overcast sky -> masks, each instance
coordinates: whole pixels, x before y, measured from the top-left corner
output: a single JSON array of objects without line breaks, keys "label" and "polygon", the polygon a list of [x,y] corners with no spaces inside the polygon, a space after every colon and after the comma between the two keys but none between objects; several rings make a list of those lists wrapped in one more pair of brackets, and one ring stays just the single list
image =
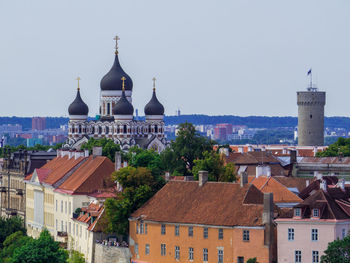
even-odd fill
[{"label": "overcast sky", "polygon": [[33,1],[0,0],[0,87],[1,91],[0,116],[68,116],[67,109],[76,95],[76,77],[81,76],[81,93],[90,110],[89,115],[93,116],[97,113],[101,78],[109,71],[114,59],[114,43],[113,38],[116,34],[120,37],[119,56],[121,65],[134,81],[133,103],[142,116],[144,105],[149,101],[152,91],[152,77],[157,77],[157,96],[165,107],[167,115],[174,115],[176,109],[180,109],[183,114],[297,116],[296,91],[306,89],[308,81],[306,73],[312,66],[314,79],[320,90],[327,92],[326,116],[350,116],[349,106],[350,94],[350,0],[285,1],[259,0],[196,1],[185,0],[167,1],[163,0],[95,1],[80,0]]}]

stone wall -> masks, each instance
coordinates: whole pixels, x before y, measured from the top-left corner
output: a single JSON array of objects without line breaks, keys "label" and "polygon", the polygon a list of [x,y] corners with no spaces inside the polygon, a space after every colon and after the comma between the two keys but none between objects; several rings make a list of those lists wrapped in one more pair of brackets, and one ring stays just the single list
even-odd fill
[{"label": "stone wall", "polygon": [[131,255],[129,248],[121,247],[107,246],[100,244],[95,243],[95,246],[94,263],[130,263]]}]

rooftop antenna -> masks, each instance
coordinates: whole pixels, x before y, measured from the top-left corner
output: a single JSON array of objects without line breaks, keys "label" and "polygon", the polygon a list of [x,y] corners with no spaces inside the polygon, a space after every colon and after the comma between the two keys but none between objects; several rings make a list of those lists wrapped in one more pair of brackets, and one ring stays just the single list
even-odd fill
[{"label": "rooftop antenna", "polygon": [[307,76],[310,76],[310,83],[308,88],[306,89],[309,91],[315,92],[317,91],[317,87],[315,86],[313,86],[312,79],[312,69],[311,67],[307,73]]}]

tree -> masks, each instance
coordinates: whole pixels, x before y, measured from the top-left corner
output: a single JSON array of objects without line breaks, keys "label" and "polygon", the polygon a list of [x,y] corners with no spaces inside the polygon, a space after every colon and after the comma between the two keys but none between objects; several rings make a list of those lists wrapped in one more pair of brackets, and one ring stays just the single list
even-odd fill
[{"label": "tree", "polygon": [[22,219],[20,217],[16,217],[6,218],[0,217],[0,248],[3,248],[3,243],[6,239],[9,236],[13,233],[18,232],[16,231],[21,231],[22,233],[26,233],[26,229],[24,228],[24,224]]},{"label": "tree", "polygon": [[203,152],[212,150],[214,142],[210,140],[206,137],[200,135],[195,129],[194,125],[186,122],[179,125],[178,136],[177,134],[176,140],[172,142],[170,147],[174,154],[169,154],[169,152],[166,152],[168,158],[172,156],[173,160],[167,160],[170,162],[167,164],[172,164],[170,172],[174,172],[175,171],[183,175],[192,175],[192,169],[194,165],[194,160],[203,158]]},{"label": "tree", "polygon": [[233,163],[229,163],[225,168],[223,160],[220,155],[212,150],[211,152],[205,151],[203,154],[203,159],[194,160],[194,166],[192,171],[196,179],[198,178],[198,172],[202,170],[208,171],[208,180],[211,181],[232,182],[235,181],[235,168]]},{"label": "tree", "polygon": [[329,243],[327,248],[324,253],[324,254],[321,258],[321,262],[324,263],[345,263],[350,262],[350,235],[348,235],[343,239],[342,240],[338,239]]},{"label": "tree", "polygon": [[0,262],[6,263],[10,263],[15,249],[24,245],[32,239],[33,238],[26,236],[22,231],[18,231],[14,233],[13,233],[7,237],[3,244],[3,248],[0,253]]},{"label": "tree", "polygon": [[85,259],[83,254],[77,251],[73,250],[70,251],[69,260],[68,258],[67,263],[85,263]]},{"label": "tree", "polygon": [[329,146],[325,151],[317,153],[317,157],[333,157],[341,155],[346,156],[350,156],[350,138],[344,138],[340,137],[336,142],[330,145]]},{"label": "tree", "polygon": [[98,139],[90,138],[87,143],[84,143],[81,148],[84,149],[88,149],[91,154],[92,152],[93,147],[97,146],[98,147],[102,147],[102,155],[108,157],[113,163],[115,159],[115,153],[116,151],[120,151],[120,147],[117,143],[116,145],[113,140],[105,138]]},{"label": "tree", "polygon": [[128,219],[131,214],[132,213],[139,208],[150,198],[157,192],[164,183],[160,184],[159,178],[153,175],[151,170],[145,167],[135,167],[130,166],[119,169],[121,170],[112,173],[112,179],[120,184],[123,189],[122,194],[118,193],[117,198],[110,198],[105,201],[106,215],[108,219],[108,232],[114,232],[121,235],[127,235],[129,227]]},{"label": "tree", "polygon": [[11,262],[14,263],[45,263],[49,262],[52,263],[66,263],[68,258],[68,254],[65,250],[60,247],[58,242],[54,241],[48,230],[43,230],[40,235],[39,239],[32,239],[22,246],[17,248],[14,252]]},{"label": "tree", "polygon": [[247,260],[247,263],[260,263],[258,262],[256,257],[252,258],[251,258]]}]

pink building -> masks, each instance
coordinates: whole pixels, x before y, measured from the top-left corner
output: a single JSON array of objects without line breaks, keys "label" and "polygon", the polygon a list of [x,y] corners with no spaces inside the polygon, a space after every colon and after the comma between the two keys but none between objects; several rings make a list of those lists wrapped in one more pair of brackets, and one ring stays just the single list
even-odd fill
[{"label": "pink building", "polygon": [[330,187],[323,181],[320,186],[320,189],[313,191],[311,195],[302,202],[294,207],[291,215],[276,219],[277,227],[277,232],[278,262],[285,263],[294,263],[309,262],[316,263],[320,262],[321,258],[328,246],[328,243],[335,240],[344,238],[350,230],[350,204],[349,200],[350,194],[350,188],[344,186],[344,181],[340,181],[337,187]]},{"label": "pink building", "polygon": [[232,124],[227,123],[223,123],[221,124],[216,124],[216,127],[214,129],[214,139],[219,140],[223,140],[221,141],[227,140],[227,135],[231,135],[233,131],[233,129]]}]

